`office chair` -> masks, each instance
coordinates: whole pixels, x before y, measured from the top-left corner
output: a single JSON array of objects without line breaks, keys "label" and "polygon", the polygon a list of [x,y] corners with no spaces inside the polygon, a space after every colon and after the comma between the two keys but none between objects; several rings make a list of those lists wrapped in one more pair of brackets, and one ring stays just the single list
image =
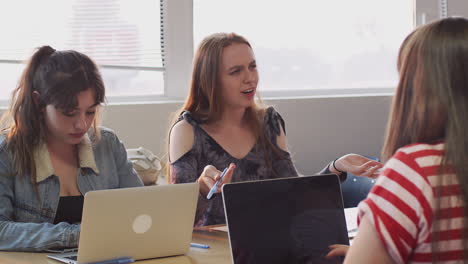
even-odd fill
[{"label": "office chair", "polygon": [[[352,174],[348,173],[346,180],[341,184],[344,206],[345,208],[356,207],[359,203],[361,201],[366,198],[370,190],[373,186],[376,180],[366,177],[358,177]],[[369,157],[365,156],[368,158],[379,161],[379,159],[374,157]]]}]

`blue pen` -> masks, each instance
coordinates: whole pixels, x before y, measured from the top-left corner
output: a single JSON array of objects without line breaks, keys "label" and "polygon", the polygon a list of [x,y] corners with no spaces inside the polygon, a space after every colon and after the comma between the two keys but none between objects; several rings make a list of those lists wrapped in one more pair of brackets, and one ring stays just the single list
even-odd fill
[{"label": "blue pen", "polygon": [[228,167],[224,169],[219,178],[216,182],[212,187],[207,195],[206,199],[211,199],[215,192],[217,191],[219,183],[221,182],[224,176],[227,172],[229,167]]},{"label": "blue pen", "polygon": [[192,247],[206,249],[210,248],[210,246],[208,245],[196,243],[190,243],[191,248]]},{"label": "blue pen", "polygon": [[101,261],[86,263],[89,264],[126,264],[135,262],[136,261],[132,258],[128,257],[122,257],[118,258]]}]

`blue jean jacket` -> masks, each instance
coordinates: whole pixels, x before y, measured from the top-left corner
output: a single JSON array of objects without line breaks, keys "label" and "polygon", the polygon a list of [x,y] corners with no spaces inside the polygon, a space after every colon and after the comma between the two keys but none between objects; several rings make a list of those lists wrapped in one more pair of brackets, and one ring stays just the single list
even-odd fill
[{"label": "blue jean jacket", "polygon": [[[6,145],[5,137],[0,135],[0,250],[17,251],[42,251],[46,249],[60,247],[77,247],[80,233],[80,225],[63,222],[57,224],[53,224],[60,196],[60,185],[58,177],[53,174],[37,181],[36,188],[31,184],[30,175],[22,176],[16,174],[12,165],[12,160]],[[91,144],[98,173],[87,167],[81,167],[78,171],[77,183],[79,190],[83,195],[89,191],[95,190],[142,186],[142,182],[134,170],[131,163],[127,158],[125,147],[110,129],[101,128],[101,139],[95,144]]]}]

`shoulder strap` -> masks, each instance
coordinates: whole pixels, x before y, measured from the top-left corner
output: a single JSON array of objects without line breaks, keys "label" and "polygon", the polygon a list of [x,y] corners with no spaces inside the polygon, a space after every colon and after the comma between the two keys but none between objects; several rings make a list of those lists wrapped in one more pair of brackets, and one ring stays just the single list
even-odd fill
[{"label": "shoulder strap", "polygon": [[183,120],[187,121],[187,122],[193,126],[198,126],[198,122],[194,119],[190,111],[186,110],[185,110],[181,112],[177,120],[173,125],[173,126],[177,123]]},{"label": "shoulder strap", "polygon": [[269,131],[272,136],[274,135],[278,136],[281,134],[280,127],[281,125],[282,130],[286,135],[286,131],[285,122],[282,117],[274,108],[270,106],[270,107],[267,108],[266,113],[264,119],[265,124],[265,128]]}]

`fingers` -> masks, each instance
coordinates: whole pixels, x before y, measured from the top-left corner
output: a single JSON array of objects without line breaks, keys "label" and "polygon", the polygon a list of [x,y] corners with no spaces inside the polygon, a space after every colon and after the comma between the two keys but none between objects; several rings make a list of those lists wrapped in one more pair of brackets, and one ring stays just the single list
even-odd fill
[{"label": "fingers", "polygon": [[[200,176],[197,181],[200,185],[200,191],[203,196],[206,196],[210,190],[220,178],[222,172],[212,165],[207,165]],[[231,163],[227,169],[227,170],[221,181],[218,185],[216,192],[220,192],[222,187],[226,183],[230,183],[232,178],[233,173],[236,167],[234,163]]]},{"label": "fingers", "polygon": [[230,164],[227,171],[218,187],[218,192],[220,192],[223,185],[227,183],[230,183],[232,179],[232,176],[236,167],[237,166],[233,163],[230,163]]},{"label": "fingers", "polygon": [[328,247],[331,249],[329,253],[324,257],[326,258],[331,258],[339,256],[345,256],[349,248],[349,246],[345,245],[337,244],[335,244]]},{"label": "fingers", "polygon": [[377,161],[373,160],[360,155],[351,153],[343,156],[336,160],[335,164],[341,171],[345,171],[353,174],[357,176],[373,178],[376,178],[380,173],[379,169],[383,168],[383,164]]},{"label": "fingers", "polygon": [[207,165],[200,176],[197,181],[200,185],[200,191],[203,196],[207,195],[209,191],[215,183],[221,172],[211,165]]},{"label": "fingers", "polygon": [[378,176],[383,165],[379,162],[375,161],[373,161],[372,160],[365,163],[358,167],[358,169],[352,174],[355,174],[357,176],[373,178],[375,178]]},{"label": "fingers", "polygon": [[368,161],[364,164],[369,164],[371,166],[377,166],[382,167],[383,165],[383,164],[377,161],[371,160]]},{"label": "fingers", "polygon": [[381,173],[382,171],[382,167],[378,167],[377,166],[373,167],[373,168],[369,170],[369,176],[367,177],[374,179],[378,177]]},{"label": "fingers", "polygon": [[335,167],[341,171],[353,173],[353,174],[358,175],[362,173],[364,173],[365,169],[369,166],[374,166],[381,163],[367,158],[361,155],[351,153],[341,157],[335,161]]},{"label": "fingers", "polygon": [[380,162],[375,161],[371,160],[369,160],[361,164],[357,164],[358,168],[363,171],[373,167],[375,167],[379,168],[383,166]]},{"label": "fingers", "polygon": [[378,162],[373,161],[371,162],[367,162],[369,163],[367,168],[366,171],[366,176],[371,178],[375,178],[379,176],[383,166],[384,165]]},{"label": "fingers", "polygon": [[208,165],[206,166],[205,166],[201,176],[209,177],[216,181],[218,176],[220,175],[221,171],[220,171],[215,167],[212,165]]}]

